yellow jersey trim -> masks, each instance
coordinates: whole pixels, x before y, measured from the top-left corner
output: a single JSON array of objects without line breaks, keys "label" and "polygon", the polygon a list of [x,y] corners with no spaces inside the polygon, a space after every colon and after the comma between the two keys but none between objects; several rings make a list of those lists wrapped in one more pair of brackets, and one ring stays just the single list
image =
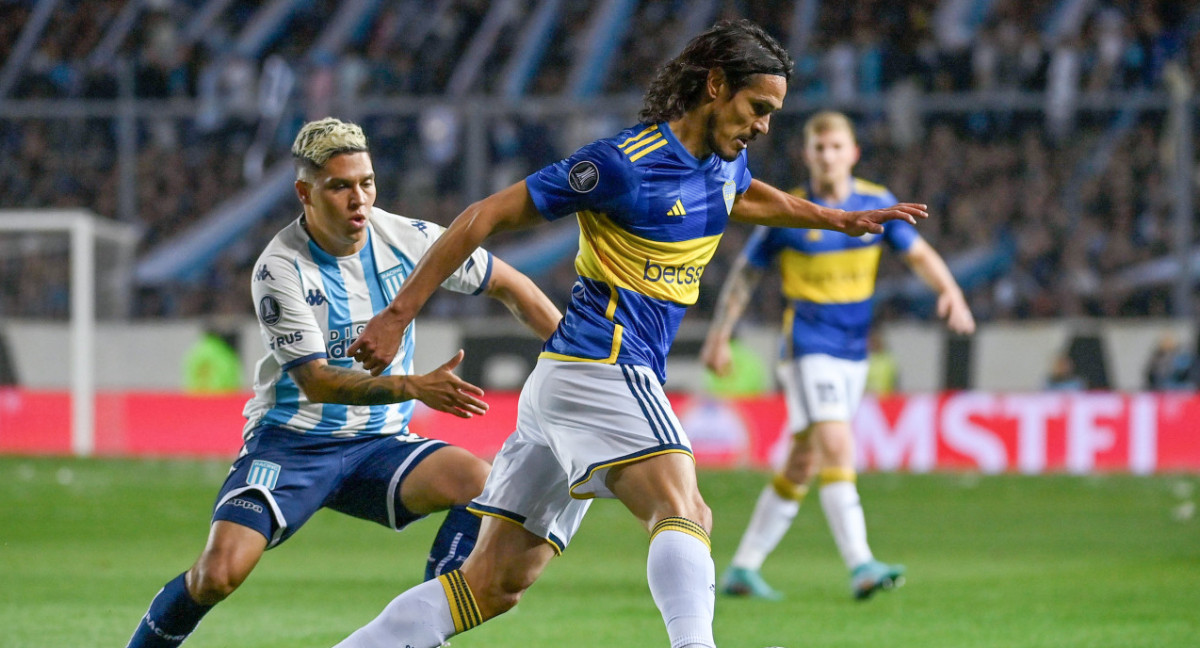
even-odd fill
[{"label": "yellow jersey trim", "polygon": [[886,187],[882,185],[858,178],[854,178],[853,185],[854,192],[859,194],[879,197],[884,195],[889,192]]},{"label": "yellow jersey trim", "polygon": [[624,151],[624,147],[641,139],[647,135],[658,130],[658,125],[656,124],[645,129],[636,135],[628,138],[616,146],[620,149]]},{"label": "yellow jersey trim", "polygon": [[664,138],[652,145],[629,157],[631,162],[635,162],[650,153],[668,144],[668,140]]},{"label": "yellow jersey trim", "polygon": [[664,135],[660,132],[634,143],[633,143],[627,147],[622,149],[627,155],[633,154],[633,152],[654,142],[663,139]]}]

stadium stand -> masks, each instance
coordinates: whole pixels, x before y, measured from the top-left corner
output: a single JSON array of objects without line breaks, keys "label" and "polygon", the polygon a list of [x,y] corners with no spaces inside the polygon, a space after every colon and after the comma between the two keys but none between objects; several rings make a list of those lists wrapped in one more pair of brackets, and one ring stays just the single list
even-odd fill
[{"label": "stadium stand", "polygon": [[[981,321],[1048,317],[1166,315],[1173,309],[1170,282],[1123,280],[1172,253],[1173,214],[1164,77],[1172,62],[1200,82],[1200,12],[1181,3],[1128,0],[921,0],[838,3],[818,0],[537,2],[220,0],[88,1],[1,0],[0,40],[15,44],[0,62],[0,155],[0,207],[82,206],[141,227],[143,260],[212,228],[226,199],[274,183],[262,208],[237,215],[238,231],[164,276],[139,286],[133,314],[144,318],[247,312],[249,264],[265,240],[297,212],[286,177],[286,137],[301,120],[329,113],[363,121],[374,137],[381,207],[447,224],[470,200],[633,120],[648,70],[715,18],[745,16],[759,21],[794,50],[798,71],[789,104],[751,157],[755,174],[787,187],[799,181],[800,123],[813,107],[849,109],[862,126],[860,175],[887,185],[898,197],[929,202],[936,216],[922,231],[952,262]],[[66,303],[37,288],[36,277],[62,272],[53,258],[3,256],[4,275],[23,277],[0,288],[0,315],[61,316]],[[931,316],[929,299],[890,260],[882,271],[881,319]],[[732,229],[713,264],[697,315],[707,316],[745,230]],[[541,281],[551,294],[564,294],[571,279],[569,245],[551,262],[541,259]],[[451,299],[433,304],[433,314],[450,315],[481,306]],[[773,322],[780,306],[762,299],[746,319]],[[512,234],[496,243],[516,255],[527,239]]]}]

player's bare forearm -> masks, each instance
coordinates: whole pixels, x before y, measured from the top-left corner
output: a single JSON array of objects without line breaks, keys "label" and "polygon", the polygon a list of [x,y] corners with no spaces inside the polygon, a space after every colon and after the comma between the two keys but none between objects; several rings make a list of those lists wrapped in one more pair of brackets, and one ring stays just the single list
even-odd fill
[{"label": "player's bare forearm", "polygon": [[915,224],[916,220],[928,217],[925,206],[913,203],[901,203],[885,209],[862,211],[846,211],[824,207],[784,192],[759,180],[752,180],[749,189],[738,197],[730,214],[731,218],[743,222],[776,227],[829,229],[857,236],[867,233],[883,233],[883,223],[893,220],[903,220]]},{"label": "player's bare forearm", "polygon": [[331,365],[324,359],[307,362],[288,371],[290,375],[311,402],[351,405],[379,405],[407,401],[415,396],[408,388],[409,376],[384,376],[376,377],[363,372]]},{"label": "player's bare forearm", "polygon": [[728,341],[732,335],[733,330],[743,313],[762,272],[750,266],[744,256],[739,256],[727,280],[723,286],[709,331],[707,336],[717,341]]},{"label": "player's bare forearm", "polygon": [[493,258],[492,278],[485,294],[503,303],[517,319],[527,326],[543,340],[548,339],[557,327],[562,318],[562,314],[549,298],[539,289],[533,281],[498,258]]},{"label": "player's bare forearm", "polygon": [[975,330],[975,321],[960,287],[943,259],[932,246],[922,239],[918,239],[909,250],[905,258],[912,270],[929,286],[938,294],[937,312],[939,317],[943,318],[950,330],[962,334],[972,334]]}]

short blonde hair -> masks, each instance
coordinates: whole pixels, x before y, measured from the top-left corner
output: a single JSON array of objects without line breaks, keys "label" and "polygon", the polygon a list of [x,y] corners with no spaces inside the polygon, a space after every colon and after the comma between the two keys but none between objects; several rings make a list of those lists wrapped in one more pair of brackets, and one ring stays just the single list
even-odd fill
[{"label": "short blonde hair", "polygon": [[306,170],[317,171],[323,168],[330,158],[339,154],[370,151],[363,130],[358,125],[328,117],[304,124],[297,135],[292,146],[291,153],[296,162],[298,176]]},{"label": "short blonde hair", "polygon": [[852,141],[857,142],[853,124],[851,120],[844,114],[838,111],[819,111],[806,121],[803,131],[805,139],[808,140],[817,135],[834,130],[844,130],[850,134]]}]

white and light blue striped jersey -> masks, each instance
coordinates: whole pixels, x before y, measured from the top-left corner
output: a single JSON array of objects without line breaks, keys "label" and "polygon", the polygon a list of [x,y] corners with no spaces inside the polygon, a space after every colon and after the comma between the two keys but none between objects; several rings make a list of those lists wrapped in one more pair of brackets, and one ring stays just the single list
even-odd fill
[{"label": "white and light blue striped jersey", "polygon": [[[388,305],[423,254],[444,231],[440,225],[396,215],[374,207],[369,221],[367,244],[356,254],[338,258],[324,251],[309,236],[298,218],[282,230],[271,241],[256,262],[251,286],[266,354],[258,363],[255,374],[255,395],[245,406],[244,438],[248,440],[259,425],[270,425],[308,434],[337,436],[406,434],[415,401],[384,405],[362,406],[311,403],[289,375],[288,369],[322,357],[334,366],[366,372],[358,362],[346,356],[348,347],[355,341],[372,316]],[[486,288],[492,271],[492,256],[480,247],[441,287],[461,293],[478,294]],[[412,374],[415,323],[405,331],[398,354],[382,375]]]}]

